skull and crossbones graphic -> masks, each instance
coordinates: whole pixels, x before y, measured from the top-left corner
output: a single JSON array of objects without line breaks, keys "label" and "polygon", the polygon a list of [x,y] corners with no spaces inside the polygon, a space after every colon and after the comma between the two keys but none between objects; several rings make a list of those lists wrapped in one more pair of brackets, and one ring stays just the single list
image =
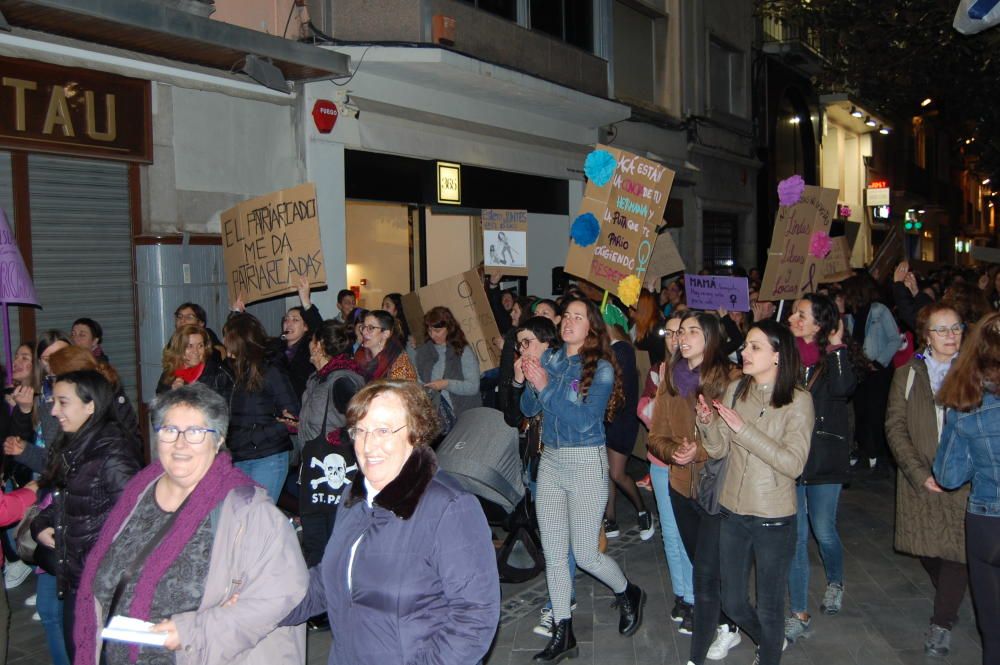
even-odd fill
[{"label": "skull and crossbones graphic", "polygon": [[357,469],[357,465],[346,466],[346,462],[343,456],[335,453],[330,453],[321,460],[314,457],[312,458],[310,468],[318,468],[322,469],[325,475],[310,481],[312,489],[315,490],[321,483],[326,482],[332,490],[337,491],[347,483],[346,474]]}]

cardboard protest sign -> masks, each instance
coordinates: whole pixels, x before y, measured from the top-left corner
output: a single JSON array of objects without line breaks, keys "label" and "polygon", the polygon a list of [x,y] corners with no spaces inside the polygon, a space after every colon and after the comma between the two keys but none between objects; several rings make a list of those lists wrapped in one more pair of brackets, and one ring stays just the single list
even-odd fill
[{"label": "cardboard protest sign", "polygon": [[[785,192],[781,194],[782,203],[777,214],[759,296],[759,300],[770,301],[799,298],[803,293],[814,291],[819,283],[818,272],[820,263],[829,251],[829,231],[835,215],[838,190],[803,185],[801,178],[794,177],[779,184],[779,190],[788,182],[797,179],[795,191],[791,193]],[[827,243],[826,252],[817,251],[817,247],[823,244]]]},{"label": "cardboard protest sign", "polygon": [[713,310],[724,309],[729,311],[750,312],[748,281],[746,277],[717,276],[711,275],[703,276],[699,275],[685,274],[685,291],[686,303],[689,308],[697,310]]},{"label": "cardboard protest sign", "polygon": [[477,271],[467,271],[424,287],[403,296],[403,310],[410,328],[418,345],[426,341],[423,318],[425,312],[436,306],[443,306],[449,308],[476,354],[482,372],[499,366],[499,352],[492,341],[500,336],[482,281]]},{"label": "cardboard protest sign", "polygon": [[565,270],[619,296],[627,306],[635,303],[657,239],[656,228],[662,219],[675,173],[663,165],[611,147],[600,145],[587,158],[584,168],[588,180],[580,208],[571,226],[570,243]]},{"label": "cardboard protest sign", "polygon": [[235,300],[240,294],[247,303],[296,292],[296,285],[301,277],[305,276],[313,287],[326,286],[325,264],[321,247],[315,186],[312,182],[245,201],[221,214],[224,264],[230,300]]},{"label": "cardboard protest sign", "polygon": [[672,236],[668,231],[659,235],[653,249],[653,254],[648,264],[645,279],[646,284],[653,284],[651,290],[658,290],[659,280],[664,276],[685,270],[685,265]]},{"label": "cardboard protest sign", "polygon": [[897,225],[893,225],[889,229],[883,239],[868,269],[869,273],[877,280],[888,275],[893,270],[896,263],[904,257],[904,241],[902,233]]},{"label": "cardboard protest sign", "polygon": [[501,270],[504,275],[528,275],[527,258],[527,210],[498,210],[484,209],[481,216],[483,232],[483,249],[484,265],[487,271],[495,269]]},{"label": "cardboard protest sign", "polygon": [[847,237],[843,236],[831,238],[832,244],[830,252],[824,259],[820,261],[817,279],[818,283],[829,283],[838,282],[853,276],[853,271],[850,264],[851,250]]}]

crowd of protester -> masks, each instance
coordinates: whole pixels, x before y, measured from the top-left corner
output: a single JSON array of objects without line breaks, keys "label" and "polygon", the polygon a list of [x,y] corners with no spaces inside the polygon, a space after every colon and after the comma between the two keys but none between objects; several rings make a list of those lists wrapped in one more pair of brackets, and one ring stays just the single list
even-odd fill
[{"label": "crowd of protester", "polygon": [[[961,599],[971,589],[986,663],[1000,660],[1000,529],[995,442],[1000,441],[1000,272],[946,268],[917,275],[904,260],[882,284],[864,271],[780,305],[761,299],[760,270],[732,272],[749,278],[750,312],[696,311],[686,307],[683,279],[663,279],[659,293],[643,289],[633,309],[582,282],[553,300],[502,289],[502,274],[483,275],[498,331],[498,368],[483,373],[477,351],[448,307],[431,306],[419,321],[407,321],[400,294],[387,294],[376,309],[363,309],[353,291],[338,292],[336,314],[325,321],[304,281],[278,332],[269,330],[237,300],[218,337],[198,303],[178,305],[150,412],[153,444],[145,448],[143,428],[102,345],[101,324],[86,316],[16,348],[0,422],[5,454],[0,520],[10,528],[3,540],[7,588],[36,577],[34,603],[53,663],[171,663],[180,649],[188,662],[303,663],[306,628],[334,630],[329,661],[478,663],[487,653],[499,620],[500,587],[491,531],[478,501],[438,468],[434,448],[467,412],[494,406],[521,435],[525,478],[543,550],[549,597],[534,631],[548,639],[533,660],[553,663],[580,653],[573,630],[576,568],[588,572],[614,592],[619,634],[629,637],[641,627],[647,595],[604,550],[624,530],[616,510],[618,492],[633,506],[638,536],[648,541],[659,528],[675,600],[669,616],[690,639],[689,663],[722,660],[745,636],[756,645],[758,664],[778,664],[786,647],[813,633],[812,611],[836,616],[852,600],[836,518],[842,489],[858,477],[896,478],[895,549],[919,558],[936,591],[923,646],[928,657],[947,657]],[[116,615],[148,620],[162,647],[102,640],[101,629]],[[826,586],[818,608],[809,607],[809,537],[818,545]],[[650,465],[645,479],[628,473],[628,460],[640,450]]]}]

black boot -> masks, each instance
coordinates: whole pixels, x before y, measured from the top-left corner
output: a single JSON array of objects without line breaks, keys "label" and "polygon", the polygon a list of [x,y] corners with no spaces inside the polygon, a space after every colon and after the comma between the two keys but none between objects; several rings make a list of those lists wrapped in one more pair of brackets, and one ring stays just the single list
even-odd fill
[{"label": "black boot", "polygon": [[629,582],[624,592],[616,595],[616,602],[620,611],[619,632],[624,636],[630,636],[636,632],[641,623],[643,606],[647,595],[637,586]]},{"label": "black boot", "polygon": [[554,625],[552,637],[544,650],[533,657],[532,662],[558,663],[565,658],[577,658],[579,651],[573,632],[571,619],[557,621]]}]

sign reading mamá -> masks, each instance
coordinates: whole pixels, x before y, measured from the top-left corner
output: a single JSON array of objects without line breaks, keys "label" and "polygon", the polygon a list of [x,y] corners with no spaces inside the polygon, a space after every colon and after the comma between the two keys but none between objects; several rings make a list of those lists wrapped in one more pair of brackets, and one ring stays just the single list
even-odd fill
[{"label": "sign reading mam\u00e1", "polygon": [[294,292],[301,277],[306,277],[314,288],[326,286],[326,276],[321,246],[315,187],[314,183],[308,183],[242,202],[221,214],[221,225],[224,264],[230,301],[240,296],[248,303]]},{"label": "sign reading mam\u00e1", "polygon": [[0,57],[0,146],[7,148],[95,156],[110,159],[152,162],[151,120],[151,102],[149,82],[90,70],[64,67],[20,59]]}]

